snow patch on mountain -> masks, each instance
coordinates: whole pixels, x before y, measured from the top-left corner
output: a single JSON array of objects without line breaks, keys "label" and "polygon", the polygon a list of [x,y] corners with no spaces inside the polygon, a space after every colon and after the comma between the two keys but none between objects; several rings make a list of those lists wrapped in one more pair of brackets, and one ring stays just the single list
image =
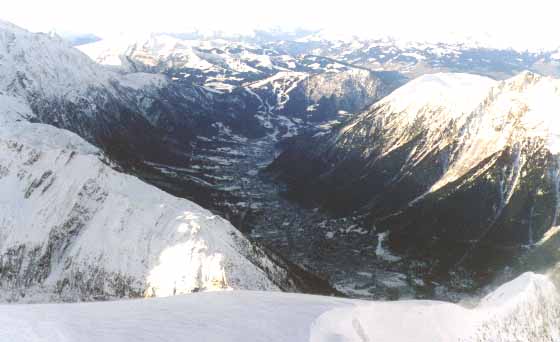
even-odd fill
[{"label": "snow patch on mountain", "polygon": [[266,88],[270,90],[272,94],[276,97],[274,108],[267,104],[263,105],[260,109],[265,113],[273,114],[270,112],[277,110],[282,110],[290,99],[290,93],[304,80],[310,76],[305,73],[297,72],[289,72],[281,71],[270,77],[247,85],[248,91],[252,91],[254,93],[256,90]]}]

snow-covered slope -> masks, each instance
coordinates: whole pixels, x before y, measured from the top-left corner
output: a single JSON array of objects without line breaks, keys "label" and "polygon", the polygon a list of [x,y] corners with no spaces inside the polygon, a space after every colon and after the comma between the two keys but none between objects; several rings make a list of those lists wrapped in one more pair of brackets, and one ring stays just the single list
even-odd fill
[{"label": "snow-covered slope", "polygon": [[[61,96],[74,97],[92,87],[106,86],[111,75],[93,63],[83,54],[72,48],[62,39],[44,34],[33,34],[9,23],[0,21],[0,55],[2,59],[0,70],[3,76],[0,82],[0,89],[11,92],[40,93],[47,96]],[[52,70],[58,71],[54,74]]]},{"label": "snow-covered slope", "polygon": [[[423,149],[418,149],[409,156],[410,163],[420,159],[431,149],[436,148],[438,144],[444,144],[453,138],[454,131],[449,131],[450,125],[461,126],[466,115],[476,108],[485,97],[495,81],[485,77],[466,74],[432,74],[419,77],[405,86],[398,89],[377,103],[372,110],[354,120],[340,131],[340,135],[336,137],[338,146],[347,146],[350,150],[360,146],[364,149],[361,154],[365,160],[373,155],[384,156],[399,148],[412,142],[420,134],[424,134]],[[385,115],[378,115],[378,113],[388,113]]]},{"label": "snow-covered slope", "polygon": [[[148,179],[150,161],[184,165],[190,163],[191,143],[196,134],[206,134],[217,123],[216,116],[232,117],[228,111],[214,115],[215,97],[200,87],[176,85],[165,76],[157,74],[115,72],[92,61],[85,55],[55,36],[31,33],[2,21],[0,29],[0,146],[0,286],[3,290],[0,298],[7,300],[69,300],[120,297],[159,296],[218,288],[310,290],[321,281],[276,256],[249,243],[231,224],[188,201],[175,198],[115,169],[133,170]],[[192,186],[187,179],[179,179],[181,196],[198,199],[213,197],[212,189]],[[72,133],[45,124],[67,129],[96,144],[99,150]],[[177,185],[171,176],[165,179],[168,188]],[[239,126],[249,126],[250,120],[240,121]]]},{"label": "snow-covered slope", "polygon": [[[466,118],[467,121],[459,138],[460,142],[458,148],[451,153],[450,166],[446,171],[444,175],[430,190],[434,191],[459,178],[468,170],[472,169],[485,159],[503,150],[510,148],[514,149],[515,155],[514,163],[517,168],[510,177],[512,182],[516,181],[527,159],[527,154],[537,153],[540,148],[552,155],[557,155],[560,151],[560,129],[558,112],[560,112],[560,80],[544,77],[528,72],[524,72],[517,76],[501,83],[494,87],[479,108]],[[516,186],[512,183],[511,188]]]},{"label": "snow-covered slope", "polygon": [[73,48],[65,41],[59,37],[40,33],[32,33],[6,22],[0,21],[0,55],[2,59],[0,70],[3,76],[0,82],[0,89],[8,93],[31,97],[36,96],[51,98],[59,98],[63,97],[67,100],[76,100],[80,97],[86,97],[91,89],[100,88],[109,90],[113,96],[117,96],[119,91],[110,85],[116,83],[132,89],[140,89],[151,86],[160,87],[164,86],[166,81],[162,75],[148,74],[122,75],[110,71],[93,62],[84,54]]},{"label": "snow-covered slope", "polygon": [[[189,107],[193,101],[190,93],[169,89],[170,85],[167,78],[161,75],[141,73],[127,74],[117,73],[95,63],[85,55],[57,36],[32,33],[8,23],[0,22],[0,93],[16,97],[30,106],[35,114],[36,120],[73,131],[96,145],[105,147],[118,145],[120,153],[137,154],[146,158],[164,156],[168,159],[176,158],[177,153],[171,152],[164,134],[167,127],[160,127],[158,121],[173,121],[176,126],[183,129],[183,139],[175,139],[188,152],[189,132],[190,126],[185,117],[185,107]],[[170,96],[165,93],[171,93],[176,102],[182,101],[183,106],[177,106],[169,101]],[[141,139],[149,138],[149,145]]]},{"label": "snow-covered slope", "polygon": [[200,291],[235,289],[267,290],[296,289],[285,269],[278,266],[262,251],[250,243],[228,222],[191,202],[171,196],[130,176],[115,171],[100,151],[73,133],[47,125],[27,122],[24,118],[33,116],[31,109],[17,99],[3,96],[0,103],[0,234],[0,299],[14,301],[86,300],[110,298],[154,296],[158,297]]},{"label": "snow-covered slope", "polygon": [[500,83],[481,76],[458,74],[438,74],[422,76],[397,90],[345,124],[330,133],[299,139],[270,168],[290,183],[295,192],[313,202],[345,215],[357,210],[367,215],[367,223],[378,232],[389,231],[389,244],[398,251],[421,257],[435,257],[439,266],[425,271],[444,274],[451,269],[466,267],[480,272],[474,278],[486,278],[505,264],[512,263],[525,246],[532,246],[553,226],[557,225],[558,211],[558,113],[560,109],[560,80],[525,72]]},{"label": "snow-covered slope", "polygon": [[454,304],[424,301],[384,302],[355,301],[325,297],[276,293],[250,292],[203,293],[162,299],[138,300],[103,303],[53,305],[24,305],[0,306],[0,339],[25,342],[41,340],[47,342],[64,340],[95,341],[171,341],[184,340],[221,342],[250,341],[302,341],[339,341],[352,342],[375,341],[408,342],[432,342],[525,341],[529,342],[556,341],[560,340],[560,305],[557,290],[546,277],[534,274],[526,274],[497,289],[473,308],[469,309]]}]

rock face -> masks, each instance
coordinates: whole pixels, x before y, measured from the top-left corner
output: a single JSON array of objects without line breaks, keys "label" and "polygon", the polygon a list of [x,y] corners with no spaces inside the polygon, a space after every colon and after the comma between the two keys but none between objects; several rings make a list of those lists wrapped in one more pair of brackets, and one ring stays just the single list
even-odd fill
[{"label": "rock face", "polygon": [[297,195],[343,215],[357,211],[368,216],[368,220],[377,232],[390,231],[389,244],[394,250],[404,254],[438,261],[432,271],[438,273],[463,267],[484,274],[492,273],[520,252],[523,246],[532,246],[556,223],[558,212],[558,133],[555,111],[560,110],[560,88],[557,80],[526,72],[506,81],[496,82],[483,77],[460,74],[439,74],[424,76],[402,87],[361,114],[327,134],[319,134],[298,139],[271,165],[271,170],[287,181]]}]

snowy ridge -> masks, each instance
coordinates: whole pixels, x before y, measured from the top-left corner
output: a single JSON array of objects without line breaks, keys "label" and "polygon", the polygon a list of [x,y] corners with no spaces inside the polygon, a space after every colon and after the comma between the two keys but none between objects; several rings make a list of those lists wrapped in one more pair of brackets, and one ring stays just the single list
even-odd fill
[{"label": "snowy ridge", "polygon": [[[230,52],[240,49],[241,53],[234,53],[243,63],[259,70],[270,68],[295,70],[300,67],[303,60],[312,56],[320,56],[376,71],[398,71],[413,78],[422,75],[437,72],[467,72],[490,76],[499,79],[506,79],[525,69],[556,76],[560,75],[558,52],[558,42],[546,47],[530,49],[515,47],[506,42],[496,42],[476,40],[469,37],[457,37],[440,41],[424,41],[420,39],[400,39],[388,36],[370,37],[361,37],[357,35],[333,35],[326,32],[314,32],[310,34],[288,35],[280,39],[274,38],[274,34],[262,36],[258,33],[248,36],[216,35],[212,37],[196,34],[188,36],[178,44],[165,44],[165,41],[173,42],[178,39],[164,34],[154,34],[142,38],[134,37],[114,37],[98,43],[79,47],[95,60],[104,64],[128,66],[129,61],[120,57],[133,54],[129,47],[138,46],[147,61],[154,61],[159,54],[161,61],[182,60],[168,57],[172,55],[193,55],[186,49],[182,51],[181,45],[210,51],[215,48]],[[158,50],[142,48],[153,38],[160,41]],[[307,67],[321,69],[320,63],[313,63]],[[211,70],[208,65],[199,69]],[[276,57],[275,52],[281,53]]]},{"label": "snowy ridge", "polygon": [[[147,70],[153,72],[175,72],[174,80],[189,79],[196,83],[217,90],[232,90],[239,86],[257,88],[265,86],[270,83],[288,82],[292,80],[324,73],[334,74],[347,72],[356,79],[370,76],[366,69],[355,69],[351,66],[317,56],[308,56],[286,52],[281,43],[272,46],[220,39],[206,40],[183,40],[163,34],[152,34],[146,37],[118,37],[77,47],[99,64],[118,66],[126,70]],[[326,87],[317,83],[315,86]],[[369,75],[358,75],[365,72]],[[332,86],[343,86],[338,83]]]},{"label": "snowy ridge", "polygon": [[[197,98],[193,107],[201,103],[209,103],[206,107],[208,111],[217,106],[235,109],[237,117],[249,115],[259,127],[253,128],[261,135],[276,137],[293,135],[307,121],[324,121],[338,116],[339,111],[354,113],[369,105],[402,83],[404,79],[395,74],[381,75],[362,68],[356,68],[350,64],[315,56],[309,56],[288,51],[280,44],[260,42],[254,44],[241,41],[221,39],[181,39],[165,34],[153,34],[143,37],[121,37],[113,38],[77,47],[98,63],[115,67],[122,72],[138,72],[163,73],[169,76],[171,88],[191,89]],[[226,122],[222,119],[215,119],[234,129],[242,125],[236,122]],[[228,121],[232,119],[230,113],[225,113]],[[297,118],[300,122],[293,122],[292,118]]]},{"label": "snowy ridge", "polygon": [[[87,56],[58,37],[45,34],[34,34],[10,24],[4,23],[0,28],[0,72],[3,76],[0,80],[0,96],[10,96],[18,99],[21,106],[31,106],[38,121],[49,123],[77,132],[91,141],[99,142],[99,136],[107,133],[101,133],[100,121],[111,122],[114,127],[120,116],[110,111],[117,107],[135,108],[136,115],[145,117],[150,120],[149,113],[143,112],[154,100],[145,98],[149,95],[153,96],[170,83],[164,75],[141,73],[131,73],[125,74],[112,71],[94,62]],[[86,123],[88,119],[96,122]],[[7,111],[6,104],[2,110]]]},{"label": "snowy ridge", "polygon": [[293,294],[254,292],[204,293],[161,299],[139,300],[102,303],[53,305],[0,306],[0,323],[5,328],[0,331],[0,338],[5,340],[34,341],[39,337],[46,342],[68,340],[117,342],[126,340],[145,341],[177,341],[186,338],[197,341],[232,342],[252,340],[277,342],[338,341],[352,342],[375,341],[409,342],[432,342],[525,341],[530,342],[557,341],[560,337],[560,305],[557,289],[545,276],[528,273],[496,290],[474,308],[468,309],[454,304],[426,301],[372,302]]},{"label": "snowy ridge", "polygon": [[414,116],[425,107],[435,110],[440,108],[445,109],[444,115],[451,115],[451,119],[459,117],[472,111],[488,93],[490,87],[496,82],[486,77],[468,74],[456,73],[438,73],[421,76],[395,91],[381,101],[378,106],[387,106],[387,109],[393,112],[406,114],[413,117],[407,117],[409,122],[415,120]]},{"label": "snowy ridge", "polygon": [[[253,73],[258,74],[262,72],[248,64],[253,61],[258,67],[272,68],[273,64],[267,56],[254,54],[250,52],[253,47],[240,43],[231,43],[220,40],[205,40],[201,41],[191,40],[181,40],[165,34],[152,34],[146,37],[132,37],[124,36],[100,41],[80,46],[78,48],[96,62],[100,64],[130,68],[131,61],[136,61],[148,67],[158,67],[184,69],[197,69],[207,71],[231,71],[239,73]],[[229,49],[243,50],[239,53],[232,53],[226,52],[219,54],[213,53],[213,49]]]},{"label": "snowy ridge", "polygon": [[[77,96],[86,91],[88,87],[106,87],[111,74],[100,68],[83,54],[72,48],[61,39],[44,34],[34,34],[7,23],[3,23],[0,27],[0,55],[2,62],[0,66],[0,72],[3,76],[0,82],[0,89],[12,92],[37,92],[50,96],[59,96],[63,94],[67,97]],[[51,70],[57,70],[56,74],[49,72]]]},{"label": "snowy ridge", "polygon": [[12,95],[19,95],[25,98],[35,96],[39,96],[51,99],[63,98],[68,101],[76,101],[88,97],[93,89],[104,89],[116,95],[118,91],[112,84],[117,84],[137,90],[147,87],[162,88],[167,82],[163,75],[144,74],[143,73],[124,75],[114,72],[95,63],[89,57],[56,36],[32,33],[8,23],[3,23],[0,28],[0,72],[3,76],[0,80],[0,90]]},{"label": "snowy ridge", "polygon": [[437,72],[462,72],[485,75],[502,80],[511,77],[524,70],[528,70],[554,76],[560,76],[560,71],[558,61],[558,42],[546,47],[532,49],[512,47],[506,41],[498,44],[486,43],[470,39],[461,39],[441,41],[425,41],[421,39],[400,39],[392,37],[358,37],[353,35],[344,37],[337,37],[320,33],[299,39],[289,44],[296,47],[295,51],[305,51],[309,53],[351,63],[371,70],[398,71],[413,78],[422,75]]},{"label": "snowy ridge", "polygon": [[[440,74],[422,76],[401,87],[377,103],[368,111],[357,117],[340,131],[335,144],[349,148],[360,144],[363,149],[362,155],[365,159],[372,154],[383,156],[415,139],[422,132],[425,136],[425,142],[423,146],[427,149],[432,149],[436,146],[449,143],[452,138],[453,131],[449,131],[449,125],[460,127],[467,114],[474,110],[486,96],[495,82],[487,77],[465,74]],[[419,161],[428,154],[429,150],[416,149],[410,157],[411,163]],[[383,139],[373,139],[379,134]]]}]

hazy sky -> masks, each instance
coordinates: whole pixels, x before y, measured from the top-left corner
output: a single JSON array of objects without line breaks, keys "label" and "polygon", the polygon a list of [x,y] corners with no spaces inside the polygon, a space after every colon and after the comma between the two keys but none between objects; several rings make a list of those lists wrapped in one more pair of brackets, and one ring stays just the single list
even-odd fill
[{"label": "hazy sky", "polygon": [[407,1],[403,0],[365,1],[352,0],[334,1],[302,0],[145,0],[3,0],[0,17],[33,31],[48,31],[54,29],[61,31],[90,32],[103,36],[124,32],[187,31],[193,28],[241,32],[256,28],[266,28],[278,26],[289,29],[297,27],[326,29],[330,32],[368,36],[393,36],[419,40],[447,39],[452,33],[462,37],[471,36],[479,39],[489,34],[504,44],[533,48],[541,46],[560,46],[560,27],[559,23],[560,1],[556,0],[509,1],[503,0],[467,0],[459,1],[429,0]]}]

